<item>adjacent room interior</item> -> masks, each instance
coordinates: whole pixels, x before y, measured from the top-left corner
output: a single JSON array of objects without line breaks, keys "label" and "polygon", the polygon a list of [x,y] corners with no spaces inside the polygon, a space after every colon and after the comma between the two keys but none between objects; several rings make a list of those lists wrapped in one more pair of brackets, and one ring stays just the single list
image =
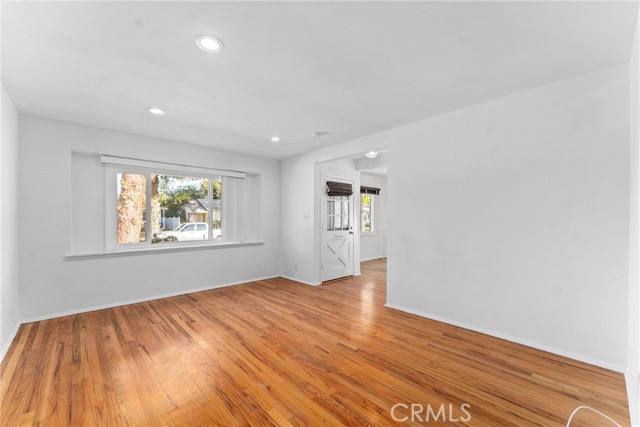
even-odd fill
[{"label": "adjacent room interior", "polygon": [[391,2],[37,2],[1,2],[2,84],[0,166],[0,426],[93,426],[116,425],[307,426],[640,426],[639,168],[638,1],[519,2]]}]

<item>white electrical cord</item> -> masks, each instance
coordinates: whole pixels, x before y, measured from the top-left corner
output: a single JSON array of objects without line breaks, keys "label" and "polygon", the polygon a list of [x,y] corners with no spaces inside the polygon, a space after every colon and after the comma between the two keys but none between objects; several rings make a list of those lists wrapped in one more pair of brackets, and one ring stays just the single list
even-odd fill
[{"label": "white electrical cord", "polygon": [[622,427],[622,426],[612,419],[606,415],[598,411],[597,410],[587,406],[579,406],[572,412],[568,420],[566,427],[570,427],[571,422],[574,416],[579,410],[583,409],[587,409],[592,411],[598,414],[607,419],[617,426]]}]

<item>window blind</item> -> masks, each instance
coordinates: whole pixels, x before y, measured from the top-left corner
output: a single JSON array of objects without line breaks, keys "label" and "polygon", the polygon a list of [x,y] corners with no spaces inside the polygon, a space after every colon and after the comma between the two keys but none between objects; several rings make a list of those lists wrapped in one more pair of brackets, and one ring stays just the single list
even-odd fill
[{"label": "window blind", "polygon": [[378,188],[362,186],[360,188],[360,193],[362,194],[366,194],[379,195],[380,193],[380,189]]},{"label": "window blind", "polygon": [[349,183],[336,182],[332,181],[327,181],[327,194],[330,196],[349,196],[353,194],[352,185]]}]

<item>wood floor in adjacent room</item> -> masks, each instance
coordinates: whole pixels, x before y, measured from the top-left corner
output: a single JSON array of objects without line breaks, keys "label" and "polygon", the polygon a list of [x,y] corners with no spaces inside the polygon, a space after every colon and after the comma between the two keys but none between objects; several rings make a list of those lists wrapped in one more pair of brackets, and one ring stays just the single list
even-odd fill
[{"label": "wood floor in adjacent room", "polygon": [[[65,425],[208,425],[231,426],[305,425],[440,426],[449,425],[494,426],[564,426],[572,409],[583,404],[604,412],[624,426],[629,424],[623,375],[554,355],[384,307],[386,266],[385,260],[362,263],[362,276],[347,278],[314,288],[284,279],[274,279],[23,325],[1,367],[1,425]],[[608,426],[607,421],[587,412],[579,412],[572,426]],[[436,413],[444,402],[447,420],[423,421],[429,404]],[[403,422],[392,420],[390,410],[397,403],[394,415],[401,420],[410,415],[403,405],[418,404],[414,408],[421,418]],[[465,416],[459,407],[468,402],[471,421],[458,421]]]}]

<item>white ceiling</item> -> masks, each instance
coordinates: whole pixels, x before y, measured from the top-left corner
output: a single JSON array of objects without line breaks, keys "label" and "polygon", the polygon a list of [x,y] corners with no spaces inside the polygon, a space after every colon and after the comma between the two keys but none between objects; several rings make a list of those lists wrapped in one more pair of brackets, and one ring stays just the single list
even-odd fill
[{"label": "white ceiling", "polygon": [[[281,158],[348,140],[539,85],[629,60],[638,2],[298,2],[30,2],[2,3],[2,81],[20,112],[275,158]],[[207,54],[197,48],[192,40],[200,33],[214,34],[223,40],[227,49],[217,54]],[[152,105],[162,106],[169,114],[162,118],[150,116],[144,109]],[[268,142],[273,133],[283,137],[279,146]],[[319,131],[331,133],[315,140],[311,133]]]},{"label": "white ceiling", "polygon": [[388,175],[388,167],[386,166],[381,166],[379,167],[370,169],[360,172],[362,173],[371,175],[386,176]]}]

